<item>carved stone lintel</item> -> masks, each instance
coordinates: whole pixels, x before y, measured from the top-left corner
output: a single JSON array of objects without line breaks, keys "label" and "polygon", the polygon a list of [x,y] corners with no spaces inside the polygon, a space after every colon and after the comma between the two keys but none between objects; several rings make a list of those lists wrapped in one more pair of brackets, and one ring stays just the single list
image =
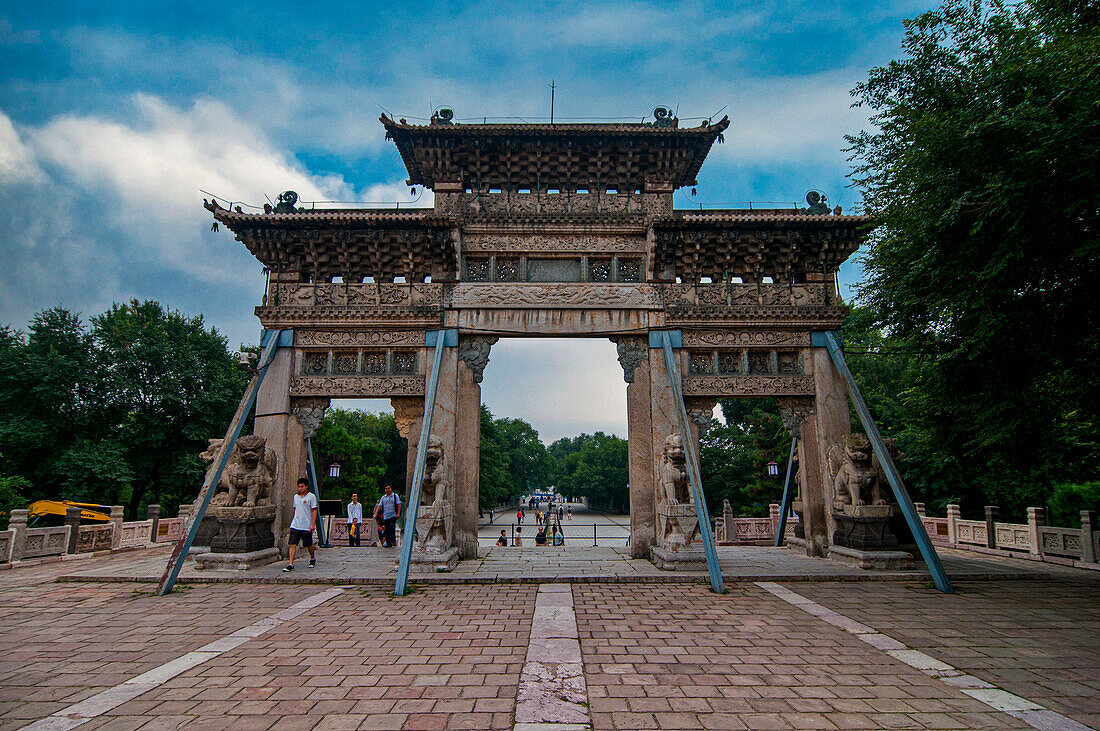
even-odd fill
[{"label": "carved stone lintel", "polygon": [[801,438],[801,426],[806,420],[814,415],[815,403],[813,398],[803,397],[781,397],[776,399],[784,425],[793,437]]},{"label": "carved stone lintel", "polygon": [[303,427],[305,439],[310,439],[314,437],[322,422],[330,403],[330,399],[324,398],[297,398],[292,401],[291,410]]},{"label": "carved stone lintel", "polygon": [[484,369],[488,363],[491,346],[500,339],[494,336],[461,336],[458,351],[459,358],[467,364],[472,372],[476,383],[482,383]]},{"label": "carved stone lintel", "polygon": [[696,396],[711,395],[721,397],[778,397],[807,396],[814,393],[814,377],[809,375],[793,376],[753,375],[736,376],[689,375],[683,378],[683,392],[685,396]]},{"label": "carved stone lintel", "polygon": [[397,396],[423,396],[425,389],[425,377],[421,375],[407,376],[298,376],[291,379],[290,387],[291,395],[297,397],[314,397],[385,398]]},{"label": "carved stone lintel", "polygon": [[419,397],[390,398],[391,405],[394,410],[396,425],[400,435],[407,440],[411,438],[410,429],[417,419],[422,419],[424,414],[424,399]]},{"label": "carved stone lintel", "polygon": [[625,336],[612,338],[616,344],[619,361],[623,369],[625,382],[633,383],[635,370],[648,356],[648,343],[644,338],[638,337]]}]

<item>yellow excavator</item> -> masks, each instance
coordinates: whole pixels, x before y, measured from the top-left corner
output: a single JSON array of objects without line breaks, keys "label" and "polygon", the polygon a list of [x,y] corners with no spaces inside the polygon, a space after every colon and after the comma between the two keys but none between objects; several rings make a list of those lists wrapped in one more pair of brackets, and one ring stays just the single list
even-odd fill
[{"label": "yellow excavator", "polygon": [[81,508],[81,521],[110,521],[110,506],[82,503],[65,500],[41,500],[33,503],[29,507],[29,516],[35,524],[46,516],[53,515],[65,517],[67,508],[76,507]]}]

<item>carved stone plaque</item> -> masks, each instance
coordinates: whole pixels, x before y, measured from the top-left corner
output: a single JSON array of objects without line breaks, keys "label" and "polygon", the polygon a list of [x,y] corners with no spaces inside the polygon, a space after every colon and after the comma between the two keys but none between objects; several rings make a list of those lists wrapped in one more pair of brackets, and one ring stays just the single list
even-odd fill
[{"label": "carved stone plaque", "polygon": [[359,397],[385,398],[395,396],[422,396],[425,392],[425,378],[419,375],[409,376],[350,376],[346,377],[310,376],[301,376],[291,379],[290,392],[292,396]]},{"label": "carved stone plaque", "polygon": [[683,378],[683,395],[688,396],[696,396],[711,395],[719,397],[761,397],[814,395],[814,380],[812,376],[796,376],[792,377],[774,376],[692,376]]}]

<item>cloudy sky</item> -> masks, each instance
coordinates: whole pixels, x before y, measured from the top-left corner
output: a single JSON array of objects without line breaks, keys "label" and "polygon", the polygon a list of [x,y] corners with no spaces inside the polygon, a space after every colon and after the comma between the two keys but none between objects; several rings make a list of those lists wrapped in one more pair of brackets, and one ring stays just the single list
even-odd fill
[{"label": "cloudy sky", "polygon": [[[638,119],[660,104],[676,108],[682,120],[728,113],[733,124],[702,170],[697,200],[708,204],[801,200],[808,188],[822,189],[848,210],[859,202],[859,192],[847,188],[843,135],[866,127],[866,112],[850,108],[849,90],[872,68],[897,56],[903,20],[931,6],[928,2],[581,2],[257,3],[40,2],[0,4],[0,323],[21,327],[41,308],[62,305],[89,316],[128,298],[154,299],[207,320],[236,344],[257,342],[258,323],[251,313],[263,290],[259,264],[226,232],[212,233],[199,189],[255,205],[290,188],[307,201],[409,201],[403,165],[376,118],[384,110],[414,120],[445,104],[460,118],[519,117],[530,121],[549,114],[549,81],[557,82],[556,117]],[[494,347],[482,394],[495,414],[529,419],[547,441],[584,430],[625,433],[625,389],[612,345],[607,341],[512,340]],[[859,279],[857,265],[841,270],[847,285]]]}]

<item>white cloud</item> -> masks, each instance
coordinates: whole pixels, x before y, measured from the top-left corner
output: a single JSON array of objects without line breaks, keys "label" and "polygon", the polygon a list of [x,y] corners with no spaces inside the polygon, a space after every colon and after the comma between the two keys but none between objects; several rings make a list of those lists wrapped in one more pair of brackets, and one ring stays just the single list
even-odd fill
[{"label": "white cloud", "polygon": [[34,153],[28,146],[24,144],[10,119],[0,112],[0,183],[38,183],[44,181],[44,176],[34,159]]}]

